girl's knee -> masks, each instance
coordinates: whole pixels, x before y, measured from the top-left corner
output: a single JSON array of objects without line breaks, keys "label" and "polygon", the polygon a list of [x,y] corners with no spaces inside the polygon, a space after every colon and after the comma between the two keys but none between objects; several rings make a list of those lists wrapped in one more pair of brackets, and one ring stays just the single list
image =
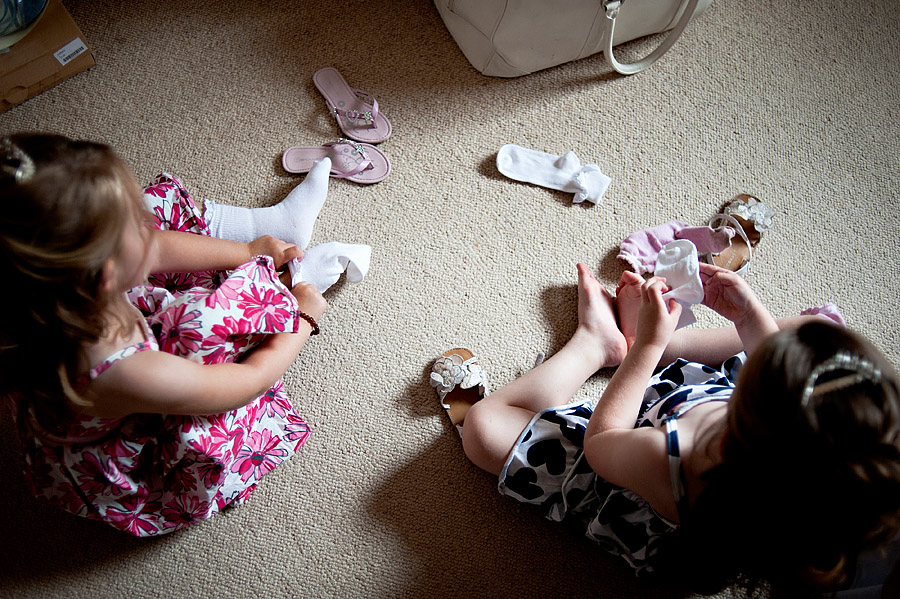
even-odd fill
[{"label": "girl's knee", "polygon": [[462,435],[463,448],[468,459],[481,468],[494,474],[499,474],[522,428],[517,421],[516,414],[511,414],[508,406],[493,405],[487,402],[475,404],[468,412],[464,421]]},{"label": "girl's knee", "polygon": [[490,406],[485,404],[475,403],[467,412],[463,424],[461,433],[464,452],[469,460],[479,466],[487,449],[486,445],[489,436]]}]

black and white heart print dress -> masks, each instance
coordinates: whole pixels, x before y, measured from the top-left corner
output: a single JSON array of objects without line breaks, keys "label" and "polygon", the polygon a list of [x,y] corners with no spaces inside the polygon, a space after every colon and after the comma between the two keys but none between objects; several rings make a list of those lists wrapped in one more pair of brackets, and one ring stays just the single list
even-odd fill
[{"label": "black and white heart print dress", "polygon": [[[536,415],[521,434],[500,474],[498,488],[500,492],[521,502],[542,506],[549,520],[575,519],[584,524],[587,536],[612,553],[623,557],[640,575],[653,572],[653,558],[658,540],[675,529],[677,525],[657,514],[645,500],[633,492],[605,481],[596,474],[584,458],[583,445],[585,431],[593,410],[592,401],[547,409]],[[677,418],[693,407],[709,401],[729,401],[738,372],[747,357],[742,353],[727,359],[719,369],[679,359],[653,376],[649,381],[635,427],[668,426],[670,463],[673,468],[673,491],[680,508],[685,504],[677,490],[681,487],[679,457],[677,453]]]}]

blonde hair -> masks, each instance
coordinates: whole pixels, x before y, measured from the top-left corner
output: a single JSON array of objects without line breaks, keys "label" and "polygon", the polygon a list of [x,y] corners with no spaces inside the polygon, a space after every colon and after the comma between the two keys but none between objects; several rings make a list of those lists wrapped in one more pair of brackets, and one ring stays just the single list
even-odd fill
[{"label": "blonde hair", "polygon": [[[8,302],[0,337],[0,392],[19,401],[19,415],[31,412],[43,427],[56,433],[63,429],[75,406],[89,405],[77,392],[78,363],[84,347],[98,340],[109,327],[109,315],[127,313],[116,306],[126,302],[124,296],[111,296],[103,291],[103,267],[120,249],[124,229],[142,213],[139,187],[130,168],[106,145],[43,134],[17,134],[0,141],[0,197],[4,202],[0,217],[0,279],[6,284]],[[118,323],[124,334],[137,324],[119,318]]]}]

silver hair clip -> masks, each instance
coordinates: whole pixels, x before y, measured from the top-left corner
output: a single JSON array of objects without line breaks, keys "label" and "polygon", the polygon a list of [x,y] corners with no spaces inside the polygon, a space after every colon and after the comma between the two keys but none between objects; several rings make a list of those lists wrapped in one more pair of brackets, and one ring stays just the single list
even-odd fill
[{"label": "silver hair clip", "polygon": [[[805,408],[814,394],[819,394],[846,388],[867,381],[878,384],[881,380],[882,376],[881,370],[868,360],[847,352],[842,351],[837,353],[831,358],[823,362],[813,369],[806,381],[801,398],[801,405]],[[817,381],[823,374],[839,370],[847,371],[853,373],[817,385]]]},{"label": "silver hair clip", "polygon": [[17,183],[23,183],[29,180],[33,175],[35,171],[35,166],[33,160],[22,149],[17,146],[8,138],[3,138],[0,142],[0,147],[3,153],[2,158],[3,163],[0,168],[14,177]]}]

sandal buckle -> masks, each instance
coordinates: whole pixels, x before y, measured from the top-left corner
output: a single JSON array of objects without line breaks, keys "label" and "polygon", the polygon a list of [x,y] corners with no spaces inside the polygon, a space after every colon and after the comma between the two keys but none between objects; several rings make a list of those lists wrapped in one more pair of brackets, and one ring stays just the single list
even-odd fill
[{"label": "sandal buckle", "polygon": [[370,125],[374,125],[375,121],[372,111],[368,111],[350,110],[342,111],[336,106],[332,109],[336,117],[341,117],[355,124],[359,121],[363,121]]},{"label": "sandal buckle", "polygon": [[352,146],[356,152],[364,159],[368,159],[368,156],[361,144],[347,138],[339,137],[337,143],[344,143]]}]

